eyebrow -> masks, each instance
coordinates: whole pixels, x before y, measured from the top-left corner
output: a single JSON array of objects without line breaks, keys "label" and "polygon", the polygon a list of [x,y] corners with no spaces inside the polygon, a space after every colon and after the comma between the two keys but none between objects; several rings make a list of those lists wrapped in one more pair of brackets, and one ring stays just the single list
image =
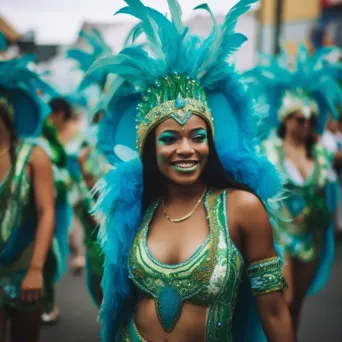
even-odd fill
[{"label": "eyebrow", "polygon": [[191,133],[202,130],[207,133],[207,130],[205,128],[201,127],[197,127],[197,128],[192,129],[190,133]]}]

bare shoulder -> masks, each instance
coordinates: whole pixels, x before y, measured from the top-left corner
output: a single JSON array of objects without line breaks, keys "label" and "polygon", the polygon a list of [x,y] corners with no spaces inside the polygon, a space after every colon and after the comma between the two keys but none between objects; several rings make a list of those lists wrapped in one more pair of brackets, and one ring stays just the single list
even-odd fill
[{"label": "bare shoulder", "polygon": [[264,206],[260,199],[254,194],[250,192],[243,190],[234,189],[227,192],[227,204],[228,216],[230,212],[234,214],[235,220],[238,224],[238,225],[246,228],[257,225],[260,226],[269,226],[269,220],[268,215]]},{"label": "bare shoulder", "polygon": [[44,165],[49,166],[51,163],[49,158],[47,154],[44,150],[44,149],[39,146],[34,146],[30,157],[30,163],[34,166],[32,167],[38,166],[42,166]]},{"label": "bare shoulder", "polygon": [[227,201],[231,203],[235,210],[250,214],[257,213],[260,211],[265,211],[264,206],[260,199],[254,194],[248,191],[236,189],[229,189],[227,192]]},{"label": "bare shoulder", "polygon": [[83,165],[85,163],[89,156],[89,147],[87,146],[85,146],[81,149],[78,160],[81,165]]}]

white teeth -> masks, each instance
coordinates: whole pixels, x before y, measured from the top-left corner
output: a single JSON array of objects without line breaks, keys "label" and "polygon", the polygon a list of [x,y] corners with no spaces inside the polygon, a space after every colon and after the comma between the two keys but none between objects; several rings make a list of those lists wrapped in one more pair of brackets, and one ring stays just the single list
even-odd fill
[{"label": "white teeth", "polygon": [[178,167],[185,168],[190,168],[194,167],[196,163],[194,162],[178,162],[180,163],[176,163],[174,164]]}]

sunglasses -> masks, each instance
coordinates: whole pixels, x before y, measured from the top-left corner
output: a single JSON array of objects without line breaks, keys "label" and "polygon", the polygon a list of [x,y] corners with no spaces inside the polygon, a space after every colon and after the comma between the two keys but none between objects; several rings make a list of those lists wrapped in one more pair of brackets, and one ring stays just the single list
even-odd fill
[{"label": "sunglasses", "polygon": [[310,121],[311,120],[304,117],[293,117],[293,118],[297,123],[298,125],[303,126],[306,124],[304,123],[309,123]]}]

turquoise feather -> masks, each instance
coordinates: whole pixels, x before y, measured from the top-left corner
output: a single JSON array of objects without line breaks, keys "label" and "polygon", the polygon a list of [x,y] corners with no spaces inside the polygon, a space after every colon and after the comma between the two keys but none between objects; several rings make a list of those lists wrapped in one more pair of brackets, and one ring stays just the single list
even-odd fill
[{"label": "turquoise feather", "polygon": [[213,34],[216,35],[219,31],[220,28],[218,23],[217,22],[215,17],[208,4],[206,3],[200,5],[195,7],[194,10],[197,10],[202,9],[207,11],[210,15],[212,19],[213,25]]},{"label": "turquoise feather", "polygon": [[124,0],[130,7],[132,11],[132,15],[136,17],[141,20],[147,40],[149,44],[149,47],[156,58],[163,60],[165,57],[161,48],[160,38],[158,34],[158,28],[155,22],[149,17],[147,13],[146,8],[140,0]]},{"label": "turquoise feather", "polygon": [[14,123],[17,135],[21,137],[36,137],[41,134],[43,122],[51,110],[48,105],[38,93],[39,90],[44,95],[53,96],[56,94],[52,88],[42,80],[38,74],[28,68],[28,63],[32,60],[32,56],[23,56],[23,57],[6,61],[0,61],[0,96],[5,96],[9,98],[14,108]]},{"label": "turquoise feather", "polygon": [[[262,55],[258,66],[244,74],[245,82],[249,85],[249,89],[258,97],[261,96],[265,98],[269,106],[269,110],[266,118],[267,126],[270,130],[279,125],[278,118],[278,111],[280,107],[280,102],[286,91],[292,91],[296,89],[302,89],[313,97],[317,102],[319,106],[319,114],[317,122],[317,131],[322,132],[331,113],[336,117],[338,117],[337,105],[342,104],[342,91],[338,82],[342,77],[342,67],[341,63],[334,63],[329,61],[332,52],[336,52],[342,55],[341,49],[335,48],[323,48],[310,56],[307,49],[304,45],[300,45],[296,56],[293,61],[282,48],[281,54],[277,57]],[[265,134],[265,137],[269,134],[268,130]]]},{"label": "turquoise feather", "polygon": [[177,0],[168,0],[168,3],[172,21],[179,34],[182,34],[184,30],[184,27],[182,21],[182,10]]}]

